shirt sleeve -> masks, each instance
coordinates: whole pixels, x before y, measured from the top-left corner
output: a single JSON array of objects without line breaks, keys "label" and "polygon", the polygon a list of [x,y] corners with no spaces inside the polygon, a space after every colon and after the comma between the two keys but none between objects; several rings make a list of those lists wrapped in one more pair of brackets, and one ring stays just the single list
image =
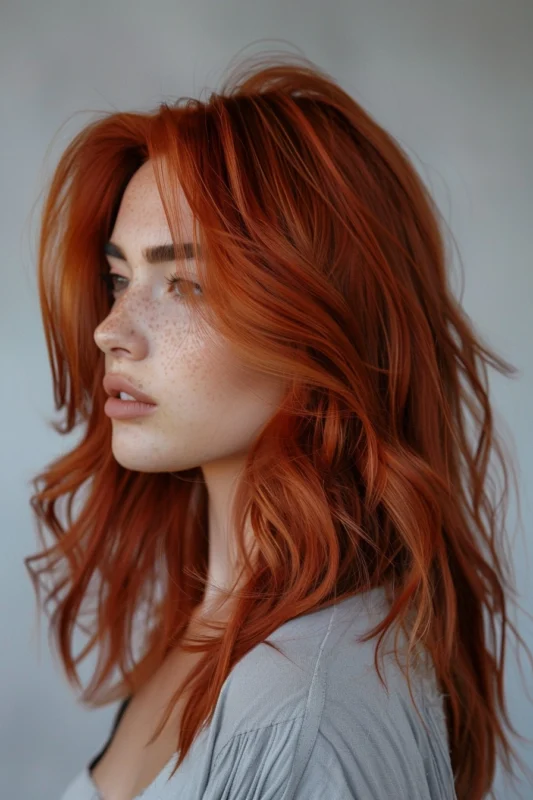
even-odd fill
[{"label": "shirt sleeve", "polygon": [[325,800],[389,800],[452,800],[456,797],[453,787],[440,780],[434,780],[421,760],[407,758],[400,743],[395,742],[393,738],[368,735],[361,730],[349,743],[332,731],[327,736],[320,728],[311,746],[305,745],[305,734],[300,717],[236,735],[225,745],[215,760],[205,792],[202,796],[202,800]]},{"label": "shirt sleeve", "polygon": [[277,723],[233,736],[217,756],[202,800],[279,800],[283,797],[287,800],[291,796],[286,794],[287,786],[290,780],[295,753],[295,747],[301,727],[301,718]]}]

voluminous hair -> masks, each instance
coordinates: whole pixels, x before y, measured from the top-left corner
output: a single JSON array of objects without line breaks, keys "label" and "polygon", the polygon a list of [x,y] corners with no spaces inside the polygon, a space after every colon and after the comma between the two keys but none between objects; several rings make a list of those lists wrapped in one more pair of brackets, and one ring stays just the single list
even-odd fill
[{"label": "voluminous hair", "polygon": [[[64,435],[80,428],[79,442],[34,478],[31,501],[43,549],[25,560],[38,596],[41,574],[52,578],[45,604],[55,603],[49,626],[69,680],[81,687],[77,664],[96,646],[100,657],[82,701],[98,706],[132,694],[152,675],[175,644],[205,653],[192,679],[174,694],[165,719],[186,687],[187,695],[178,742],[179,766],[204,722],[210,720],[223,682],[236,662],[285,621],[379,586],[387,588],[391,611],[368,636],[376,637],[376,657],[386,632],[406,630],[410,653],[422,648],[430,654],[444,700],[458,800],[482,798],[492,784],[498,753],[510,770],[513,753],[504,689],[505,644],[510,630],[522,642],[508,612],[514,589],[504,519],[513,464],[496,432],[489,396],[488,366],[511,376],[517,369],[487,347],[452,292],[442,221],[429,192],[399,144],[328,75],[305,59],[293,62],[288,58],[247,66],[204,100],[184,97],[148,112],[104,112],[77,133],[63,152],[48,187],[42,213],[38,255],[38,288],[57,408],[63,419],[53,427]],[[202,296],[184,296],[192,324],[228,341],[249,365],[288,382],[284,400],[252,444],[235,499],[233,523],[243,569],[229,595],[236,601],[230,618],[210,636],[183,641],[191,616],[205,594],[208,557],[207,497],[200,467],[176,473],[142,473],[123,468],[112,456],[110,420],[104,415],[104,358],[92,336],[114,302],[99,274],[107,267],[104,252],[126,184],[145,161],[151,159],[174,244],[179,248],[183,226],[175,188],[180,185],[192,211]],[[75,657],[73,639],[77,627],[90,637],[81,653]],[[253,529],[254,557],[246,552],[244,536],[247,520]],[[88,623],[81,620],[93,586],[96,600]],[[488,470],[499,465],[504,482],[499,488]],[[131,638],[143,631],[137,654]],[[114,669],[119,670],[118,684],[110,685]],[[47,546],[43,528],[53,537]]]}]

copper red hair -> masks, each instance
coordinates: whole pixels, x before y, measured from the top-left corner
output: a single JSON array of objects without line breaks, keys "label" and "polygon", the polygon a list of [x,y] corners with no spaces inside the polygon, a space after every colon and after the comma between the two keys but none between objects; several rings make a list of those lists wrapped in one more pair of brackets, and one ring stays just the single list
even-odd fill
[{"label": "copper red hair", "polygon": [[[92,336],[112,302],[98,273],[107,266],[103,252],[126,183],[147,159],[152,159],[174,242],[180,242],[181,220],[173,187],[180,183],[195,219],[195,241],[201,242],[203,299],[189,299],[192,320],[228,339],[249,364],[290,380],[286,398],[252,445],[235,504],[234,528],[244,564],[232,617],[216,636],[198,645],[206,651],[188,690],[178,744],[181,762],[204,721],[211,717],[222,683],[235,663],[286,620],[382,584],[391,593],[391,611],[374,632],[378,645],[387,629],[407,629],[412,650],[423,644],[431,654],[445,701],[452,761],[459,800],[478,800],[491,787],[498,753],[509,769],[513,753],[504,690],[506,635],[512,629],[508,608],[513,589],[504,518],[512,463],[496,433],[489,395],[488,366],[510,376],[516,369],[487,347],[452,292],[440,216],[429,193],[401,147],[332,78],[309,63],[278,63],[250,68],[203,101],[186,97],[148,112],[105,113],[82,129],[65,148],[51,180],[43,208],[38,257],[39,294],[57,407],[64,417],[55,429],[63,435],[79,428],[81,439],[35,478],[32,502],[44,550],[26,559],[38,593],[42,573],[52,579],[46,601],[56,604],[49,623],[68,677],[81,686],[77,665],[92,648],[100,647],[100,659],[83,701],[99,706],[132,693],[150,676],[181,637],[202,598],[207,567],[206,493],[199,467],[179,474],[148,474],[126,470],[112,457],[110,420],[104,415],[104,359]],[[87,647],[75,658],[73,637],[90,596],[95,597]],[[254,531],[255,559],[247,558],[242,535],[248,518]],[[491,458],[504,476],[500,494],[489,473]],[[144,631],[139,654],[132,653],[132,635]],[[122,677],[113,688],[108,684],[116,667]],[[43,526],[54,540],[46,547]]]}]

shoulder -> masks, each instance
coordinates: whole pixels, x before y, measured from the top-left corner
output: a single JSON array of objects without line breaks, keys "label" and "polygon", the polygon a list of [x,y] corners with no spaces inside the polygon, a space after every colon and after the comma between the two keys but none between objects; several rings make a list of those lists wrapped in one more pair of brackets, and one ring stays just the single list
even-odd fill
[{"label": "shoulder", "polygon": [[[409,697],[409,690],[404,676],[385,641],[380,662],[380,671],[386,682],[385,688],[375,668],[376,639],[363,639],[384,617],[388,609],[382,591],[374,591],[348,598],[336,604],[288,621],[248,653],[236,664],[225,682],[223,692],[224,730],[231,735],[262,726],[275,724],[306,715],[307,722],[322,720],[334,708],[337,715],[343,707],[349,713],[355,714],[359,704],[389,709]],[[435,687],[432,671],[415,673],[413,687],[420,695],[435,698]],[[268,644],[274,644],[281,652]]]},{"label": "shoulder", "polygon": [[[385,687],[379,677],[374,664],[375,640],[363,641],[359,638],[376,625],[386,612],[382,593],[375,591],[286,622],[263,643],[254,648],[234,667],[224,686],[218,720],[217,745],[213,754],[213,781],[234,781],[245,786],[251,774],[284,787],[283,799],[331,796],[332,781],[339,780],[337,797],[356,798],[390,796],[416,798],[451,798],[452,777],[447,747],[443,707],[431,673],[415,675],[413,684],[418,710],[414,707],[405,678],[393,658],[385,656],[380,664]],[[430,793],[429,785],[441,783],[443,794]],[[269,640],[282,650],[281,654],[267,644]],[[243,797],[255,797],[249,786]],[[270,791],[270,782],[262,788]]]}]

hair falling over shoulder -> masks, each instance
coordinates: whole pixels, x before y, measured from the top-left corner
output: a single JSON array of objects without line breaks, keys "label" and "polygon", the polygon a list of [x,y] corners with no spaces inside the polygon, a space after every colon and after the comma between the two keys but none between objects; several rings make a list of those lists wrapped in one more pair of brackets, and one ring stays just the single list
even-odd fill
[{"label": "hair falling over shoulder", "polygon": [[[118,465],[111,452],[111,423],[104,413],[104,359],[92,336],[112,303],[98,275],[105,265],[104,250],[125,184],[147,159],[152,159],[174,243],[180,242],[180,215],[173,188],[179,181],[192,210],[203,257],[198,266],[205,290],[194,311],[197,322],[218,330],[256,369],[292,380],[282,405],[254,442],[235,502],[235,531],[244,566],[231,617],[217,636],[195,644],[205,653],[188,691],[177,749],[181,762],[204,721],[211,718],[222,684],[234,664],[286,620],[380,585],[388,589],[391,611],[374,632],[378,646],[388,629],[408,627],[410,652],[422,645],[431,655],[445,703],[457,798],[476,800],[490,790],[498,757],[511,772],[514,753],[504,690],[505,645],[510,632],[525,647],[508,611],[514,592],[504,515],[514,466],[496,434],[489,396],[487,366],[509,376],[517,370],[483,344],[451,290],[440,217],[430,195],[403,150],[331,77],[305,59],[269,58],[244,67],[203,100],[185,97],[149,112],[104,113],[76,134],[64,151],[49,183],[42,212],[38,254],[38,286],[57,409],[64,417],[53,426],[62,435],[80,427],[80,441],[34,478],[31,501],[43,550],[25,559],[38,597],[41,575],[50,580],[45,604],[54,603],[49,626],[69,680],[82,687],[76,666],[96,646],[100,659],[82,700],[98,706],[135,692],[183,635],[204,593],[207,570],[206,491],[199,468],[180,473],[137,473]],[[131,633],[141,611],[146,634],[137,657],[132,651]],[[247,518],[254,529],[255,560],[246,556],[243,536]],[[72,641],[77,626],[90,636],[77,657]],[[500,491],[490,476],[491,463],[504,476]],[[92,586],[97,597],[91,611],[85,608]],[[117,667],[122,680],[111,688],[110,678]]]}]

